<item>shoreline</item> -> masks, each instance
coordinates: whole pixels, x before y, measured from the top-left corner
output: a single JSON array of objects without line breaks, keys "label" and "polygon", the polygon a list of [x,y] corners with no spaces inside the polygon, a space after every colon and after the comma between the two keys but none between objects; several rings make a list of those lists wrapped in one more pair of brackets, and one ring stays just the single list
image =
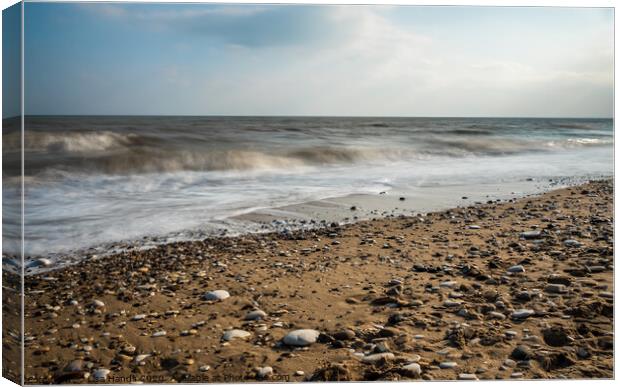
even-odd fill
[{"label": "shoreline", "polygon": [[[126,252],[26,278],[26,379],[44,384],[51,382],[84,383],[101,377],[114,384],[125,378],[152,378],[159,382],[208,381],[212,382],[334,380],[466,379],[613,378],[613,180],[604,180],[552,191],[512,201],[468,206],[411,217],[388,217],[310,231],[258,234],[168,244],[147,250]],[[309,346],[285,345],[282,338],[298,329],[311,329]],[[206,292],[225,289],[231,297],[219,301],[205,300]]]},{"label": "shoreline", "polygon": [[[473,205],[478,205],[488,201],[499,202],[535,196],[560,188],[566,188],[583,184],[590,181],[609,180],[611,176],[556,178],[546,180],[528,179],[521,181],[494,183],[456,184],[449,186],[423,186],[405,191],[397,190],[379,194],[350,194],[291,204],[257,209],[220,220],[224,222],[220,228],[184,230],[166,235],[148,235],[135,239],[115,241],[65,252],[53,253],[46,255],[35,255],[30,258],[25,267],[26,276],[51,272],[74,265],[84,260],[103,259],[111,255],[132,251],[141,251],[171,244],[201,241],[219,237],[234,238],[255,234],[275,234],[301,231],[312,232],[329,226],[334,223],[341,225],[350,225],[358,222],[398,216],[414,216],[430,212],[438,212]],[[4,270],[12,270],[12,265],[4,264]]]}]

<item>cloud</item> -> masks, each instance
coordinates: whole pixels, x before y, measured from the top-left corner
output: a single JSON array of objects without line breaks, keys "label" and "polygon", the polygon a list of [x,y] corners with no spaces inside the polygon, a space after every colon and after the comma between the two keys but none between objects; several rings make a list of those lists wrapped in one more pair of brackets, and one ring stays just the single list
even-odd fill
[{"label": "cloud", "polygon": [[251,5],[233,6],[222,6],[188,5],[183,8],[176,7],[172,8],[153,5],[149,7],[135,6],[87,4],[81,7],[102,17],[130,23],[139,23],[148,28],[174,33],[188,33],[193,36],[207,38],[217,42],[247,47],[282,46],[301,44],[323,43],[328,39],[347,35],[350,26],[340,24],[338,20],[332,17],[332,7],[296,6],[255,6]]},{"label": "cloud", "polygon": [[599,22],[583,25],[578,32],[563,20],[544,18],[531,21],[520,15],[517,23],[510,24],[489,9],[483,18],[470,21],[480,28],[472,30],[442,16],[424,20],[422,8],[411,8],[405,18],[401,8],[355,6],[279,6],[133,5],[87,4],[84,8],[101,19],[107,29],[114,23],[122,23],[137,34],[152,34],[155,50],[167,53],[160,62],[154,54],[148,63],[131,63],[123,68],[157,68],[155,79],[142,70],[135,78],[118,76],[117,87],[125,90],[125,99],[108,99],[100,105],[118,104],[107,109],[129,106],[144,114],[386,115],[461,116],[611,115],[613,94],[613,64],[612,25]]}]

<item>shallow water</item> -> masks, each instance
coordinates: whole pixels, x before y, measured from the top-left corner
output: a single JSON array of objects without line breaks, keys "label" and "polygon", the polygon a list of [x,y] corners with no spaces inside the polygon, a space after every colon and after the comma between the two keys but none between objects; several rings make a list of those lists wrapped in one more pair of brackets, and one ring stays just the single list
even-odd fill
[{"label": "shallow water", "polygon": [[[413,197],[407,204],[407,210],[431,208],[432,199],[451,187],[466,186],[471,191],[489,184],[506,185],[496,193],[508,194],[519,182],[610,176],[613,169],[613,120],[557,119],[322,118],[244,117],[31,117],[26,119],[25,201],[26,255],[48,256],[124,240],[139,240],[146,236],[170,237],[157,240],[184,239],[218,233],[225,227],[231,233],[265,229],[241,215],[329,198],[363,194],[373,197],[382,192]],[[8,130],[3,133],[4,150],[3,191],[4,210],[9,212],[18,199],[19,153],[20,132]],[[5,254],[17,245],[9,232],[5,239]],[[441,206],[456,205],[461,195],[456,194],[441,202]],[[427,187],[434,187],[434,195],[424,194]]]}]

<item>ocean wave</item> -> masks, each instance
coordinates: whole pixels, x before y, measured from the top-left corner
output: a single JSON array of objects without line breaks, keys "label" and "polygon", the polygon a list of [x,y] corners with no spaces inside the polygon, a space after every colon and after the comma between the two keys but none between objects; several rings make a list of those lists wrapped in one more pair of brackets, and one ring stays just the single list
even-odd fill
[{"label": "ocean wave", "polygon": [[[93,131],[89,132],[34,132],[26,131],[24,138],[25,151],[36,152],[55,152],[80,153],[99,152],[113,150],[134,145],[140,140],[140,136],[131,133],[125,134],[108,131],[97,132]],[[21,134],[18,132],[4,136],[3,141],[9,149],[19,149],[21,145]]]},{"label": "ocean wave", "polygon": [[[140,135],[137,131],[120,132],[107,130],[99,131],[31,131],[26,133],[25,143],[27,160],[26,175],[41,175],[51,170],[88,173],[98,173],[120,175],[183,171],[271,171],[341,165],[411,161],[435,157],[497,156],[531,152],[555,151],[580,147],[604,146],[614,143],[612,138],[591,136],[564,138],[497,135],[487,126],[459,127],[424,133],[416,131],[410,133],[399,131],[392,135],[360,135],[346,143],[340,135],[289,139],[276,133],[253,134],[200,131],[186,132],[155,130]],[[3,135],[5,149],[19,149],[21,139],[19,131]],[[4,173],[9,176],[20,173],[20,165],[7,157]]]}]

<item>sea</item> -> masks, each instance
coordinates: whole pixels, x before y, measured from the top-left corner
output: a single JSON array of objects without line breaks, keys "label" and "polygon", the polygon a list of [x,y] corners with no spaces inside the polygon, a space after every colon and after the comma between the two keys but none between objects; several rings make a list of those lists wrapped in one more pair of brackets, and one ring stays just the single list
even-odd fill
[{"label": "sea", "polygon": [[[355,216],[328,206],[321,216],[332,221],[350,221],[383,214],[376,198],[402,196],[410,213],[427,209],[428,199],[449,191],[444,207],[460,204],[459,200],[492,185],[497,196],[526,194],[551,188],[550,182],[565,184],[613,175],[613,119],[531,118],[432,118],[342,117],[34,116],[25,118],[24,151],[24,250],[28,263],[45,256],[56,262],[101,254],[119,248],[242,233],[271,231],[283,226],[277,215],[284,212],[292,224],[302,227],[320,226],[322,221],[303,211],[303,204],[355,196],[363,210]],[[19,253],[19,230],[21,186],[21,133],[18,125],[7,123],[3,132],[3,253],[5,258]],[[275,219],[258,222],[247,214],[271,214]],[[374,198],[365,203],[363,197]]]}]

